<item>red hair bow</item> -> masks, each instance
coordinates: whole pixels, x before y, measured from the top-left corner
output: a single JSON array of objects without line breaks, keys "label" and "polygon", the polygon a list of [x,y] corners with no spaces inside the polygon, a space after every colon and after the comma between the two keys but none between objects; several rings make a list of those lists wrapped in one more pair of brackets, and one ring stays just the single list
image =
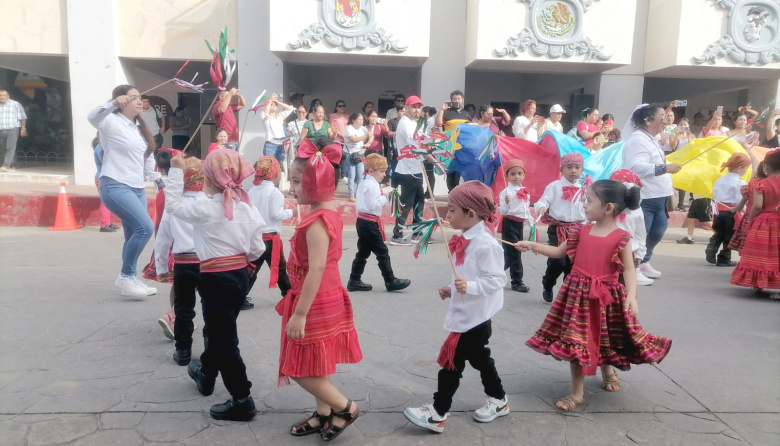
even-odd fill
[{"label": "red hair bow", "polygon": [[302,178],[302,185],[309,198],[316,202],[332,201],[335,190],[335,170],[332,164],[339,164],[342,152],[340,144],[331,144],[319,149],[309,139],[305,138],[301,141],[298,151],[298,157],[307,159]]}]

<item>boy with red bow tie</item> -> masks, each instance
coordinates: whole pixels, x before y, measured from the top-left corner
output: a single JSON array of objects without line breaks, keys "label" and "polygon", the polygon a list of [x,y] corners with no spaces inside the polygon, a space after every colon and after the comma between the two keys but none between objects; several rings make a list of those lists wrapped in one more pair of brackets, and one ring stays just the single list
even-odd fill
[{"label": "boy with red bow tie", "polygon": [[[533,205],[538,215],[542,215],[541,222],[548,224],[548,245],[555,246],[565,242],[570,226],[583,223],[585,216],[583,204],[585,192],[584,188],[578,181],[583,171],[584,165],[583,154],[572,152],[561,157],[560,168],[562,178],[548,185],[539,201]],[[547,269],[542,279],[543,291],[543,299],[547,302],[553,302],[553,288],[556,284],[558,277],[563,273],[565,278],[571,271],[573,265],[568,257],[561,258],[549,258],[547,262]]]},{"label": "boy with red bow tie", "polygon": [[474,419],[479,422],[488,422],[510,413],[507,398],[487,345],[492,332],[491,319],[503,306],[503,288],[506,282],[503,266],[503,253],[501,247],[487,228],[485,222],[493,223],[497,217],[492,191],[489,187],[477,181],[468,181],[456,187],[450,192],[447,217],[452,227],[463,231],[461,236],[453,236],[450,245],[456,272],[450,285],[441,288],[438,293],[443,300],[452,297],[443,327],[451,333],[442,347],[437,363],[442,367],[438,374],[438,390],[434,395],[434,402],[418,408],[406,408],[404,414],[414,424],[438,433],[443,432],[450,407],[467,360],[475,369],[479,370],[485,392],[488,396],[486,405],[475,412]]},{"label": "boy with red bow tie", "polygon": [[[499,195],[500,212],[502,216],[501,229],[503,239],[508,242],[515,243],[523,240],[523,225],[531,223],[530,204],[530,191],[522,185],[525,175],[524,161],[517,159],[508,161],[504,166],[507,186]],[[504,268],[510,271],[511,284],[512,290],[520,292],[529,292],[529,287],[523,283],[523,267],[520,252],[511,245],[503,245],[504,255]]]}]

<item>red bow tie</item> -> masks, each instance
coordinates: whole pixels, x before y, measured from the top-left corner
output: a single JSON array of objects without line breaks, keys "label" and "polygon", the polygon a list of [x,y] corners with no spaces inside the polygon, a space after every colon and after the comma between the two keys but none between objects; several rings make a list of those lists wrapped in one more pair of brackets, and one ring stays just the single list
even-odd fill
[{"label": "red bow tie", "polygon": [[516,198],[522,201],[530,201],[530,193],[527,188],[522,187],[518,190],[516,194]]},{"label": "red bow tie", "polygon": [[623,212],[617,216],[616,219],[617,222],[625,222],[627,214],[624,212]]},{"label": "red bow tie", "polygon": [[564,186],[563,188],[562,199],[569,201],[574,202],[577,196],[581,189],[577,186]]},{"label": "red bow tie", "polygon": [[455,265],[458,266],[463,264],[465,260],[465,251],[470,241],[461,236],[454,235],[449,242],[449,247],[450,251],[455,257]]}]

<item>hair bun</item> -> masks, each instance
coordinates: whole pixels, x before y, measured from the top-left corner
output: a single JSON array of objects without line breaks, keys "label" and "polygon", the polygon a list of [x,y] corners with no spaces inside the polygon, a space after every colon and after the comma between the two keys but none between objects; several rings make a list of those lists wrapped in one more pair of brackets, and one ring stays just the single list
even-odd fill
[{"label": "hair bun", "polygon": [[636,186],[631,187],[626,189],[626,193],[625,197],[626,207],[631,210],[637,210],[640,206],[641,195],[641,191],[640,187]]}]

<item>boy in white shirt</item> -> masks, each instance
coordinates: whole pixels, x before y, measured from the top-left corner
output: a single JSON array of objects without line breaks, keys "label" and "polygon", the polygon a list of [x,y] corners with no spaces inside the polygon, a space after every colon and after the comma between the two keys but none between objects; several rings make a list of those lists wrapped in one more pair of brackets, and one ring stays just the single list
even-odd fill
[{"label": "boy in white shirt", "polygon": [[357,188],[356,208],[357,216],[356,226],[358,236],[356,256],[352,264],[352,268],[347,286],[347,291],[372,291],[372,285],[364,283],[361,279],[368,258],[372,252],[376,255],[379,267],[384,279],[387,291],[393,291],[405,289],[411,284],[410,280],[396,278],[393,273],[388,249],[385,243],[386,238],[383,223],[381,219],[383,207],[389,203],[381,190],[380,183],[384,178],[388,167],[387,159],[383,156],[378,154],[369,154],[365,159],[364,164],[366,171],[364,180],[360,182]]},{"label": "boy in white shirt", "polygon": [[438,390],[434,395],[434,402],[418,408],[406,408],[404,414],[412,423],[438,433],[443,432],[454,395],[458,387],[467,360],[480,373],[485,392],[488,396],[486,405],[474,412],[474,419],[479,422],[488,422],[510,413],[507,398],[487,345],[492,332],[491,319],[503,306],[503,288],[506,282],[503,266],[503,255],[502,248],[484,224],[486,219],[490,224],[497,218],[492,189],[477,181],[468,181],[456,187],[450,192],[447,217],[453,228],[462,230],[462,236],[453,236],[450,242],[456,272],[450,285],[441,288],[438,293],[443,300],[452,297],[443,327],[451,333],[442,347],[437,361],[442,368],[438,374]]},{"label": "boy in white shirt", "polygon": [[[580,224],[585,220],[585,216],[583,204],[585,193],[584,187],[578,181],[583,171],[584,165],[583,154],[572,152],[561,157],[560,167],[562,178],[548,185],[539,201],[534,205],[537,215],[542,215],[541,222],[548,224],[548,244],[552,246],[558,246],[566,240],[569,228],[573,225]],[[568,256],[561,259],[548,258],[546,272],[542,279],[543,289],[543,299],[547,302],[553,302],[553,288],[556,284],[558,277],[563,273],[565,278],[571,271],[572,267],[571,261]]]},{"label": "boy in white shirt", "polygon": [[[248,192],[252,204],[257,209],[266,225],[263,230],[262,236],[265,246],[265,252],[256,260],[252,262],[256,269],[249,282],[249,291],[251,291],[257,278],[257,272],[261,267],[263,263],[267,263],[271,271],[270,276],[269,289],[278,287],[283,298],[291,288],[287,272],[282,240],[280,236],[283,221],[298,215],[297,208],[291,209],[285,209],[285,197],[278,188],[282,176],[280,163],[272,156],[261,156],[254,165],[255,172],[254,185]],[[247,297],[243,309],[254,308]]]},{"label": "boy in white shirt", "polygon": [[[615,222],[617,227],[626,231],[632,235],[631,244],[637,279],[637,285],[644,286],[648,286],[653,284],[655,280],[645,276],[641,271],[639,267],[646,253],[646,240],[647,234],[644,219],[644,214],[641,209],[636,209],[632,210],[627,207],[621,214],[616,217]],[[611,174],[609,179],[621,182],[628,188],[636,187],[642,187],[641,179],[635,172],[625,169],[619,169]]]},{"label": "boy in white shirt", "polygon": [[[728,173],[715,181],[713,188],[713,198],[717,206],[717,213],[714,217],[712,227],[714,232],[705,251],[707,262],[718,266],[729,267],[737,266],[735,262],[731,261],[731,250],[727,248],[734,232],[736,205],[742,200],[741,187],[748,185],[741,177],[745,175],[751,164],[750,158],[743,153],[733,153],[723,165],[721,171],[728,168]],[[716,252],[722,246],[720,253]]]},{"label": "boy in white shirt", "polygon": [[[530,223],[532,218],[530,212],[530,191],[522,186],[525,175],[524,161],[518,159],[513,159],[504,164],[507,186],[499,195],[499,205],[502,218],[502,237],[505,241],[513,243],[523,240],[523,226]],[[509,270],[512,290],[519,292],[529,292],[529,287],[523,283],[523,267],[520,252],[511,245],[504,245],[504,268]]]}]

